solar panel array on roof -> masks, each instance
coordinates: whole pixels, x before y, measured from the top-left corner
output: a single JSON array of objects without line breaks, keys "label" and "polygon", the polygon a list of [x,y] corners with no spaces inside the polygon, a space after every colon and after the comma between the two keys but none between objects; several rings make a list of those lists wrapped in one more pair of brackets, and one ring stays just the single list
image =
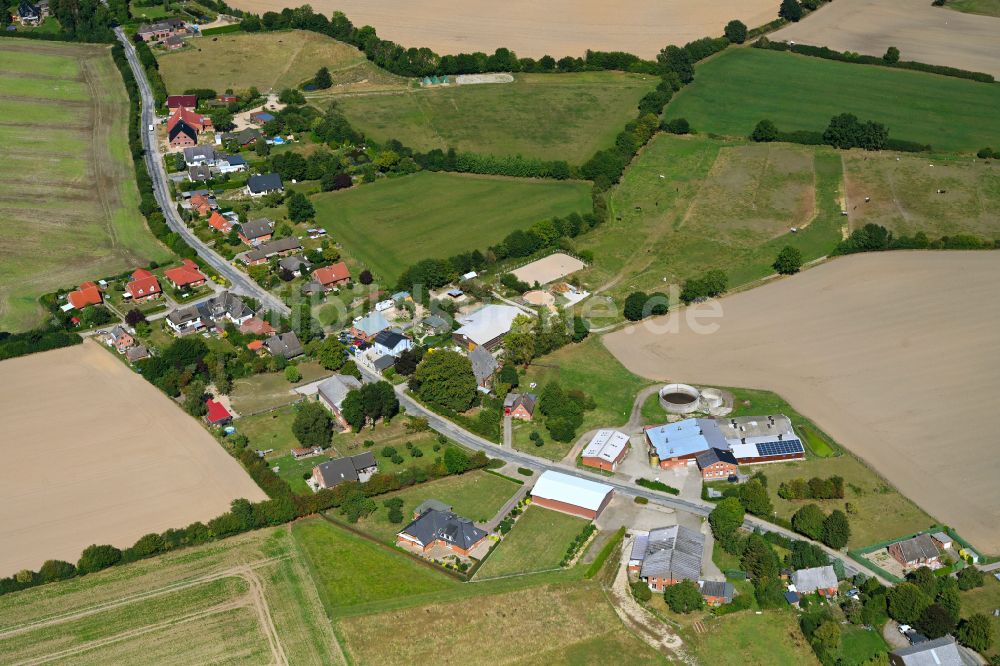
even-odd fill
[{"label": "solar panel array on roof", "polygon": [[800,440],[796,439],[773,441],[756,444],[760,456],[765,457],[800,453],[804,453],[804,449]]}]

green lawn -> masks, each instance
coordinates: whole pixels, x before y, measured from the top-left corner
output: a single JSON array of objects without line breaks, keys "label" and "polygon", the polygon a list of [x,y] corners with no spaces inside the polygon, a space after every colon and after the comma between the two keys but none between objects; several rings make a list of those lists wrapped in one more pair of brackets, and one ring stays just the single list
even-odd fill
[{"label": "green lawn", "polygon": [[798,627],[795,614],[788,611],[764,611],[761,615],[746,613],[734,613],[703,622],[707,629],[706,633],[686,632],[685,639],[686,646],[692,651],[700,663],[722,666],[764,665],[771,666],[805,666],[819,663]]},{"label": "green lawn", "polygon": [[937,150],[971,152],[995,142],[1000,130],[1000,86],[919,72],[853,64],[760,49],[731,49],[696,66],[696,81],[676,96],[666,110],[670,117],[685,117],[699,132],[746,137],[760,119],[769,118],[782,130],[824,130],[832,116],[846,111],[887,125],[890,137],[930,144]]},{"label": "green lawn", "polygon": [[289,450],[300,446],[298,442],[292,433],[291,427],[295,417],[296,411],[294,406],[290,405],[279,409],[240,418],[233,423],[238,432],[245,435],[249,438],[251,447],[255,449],[275,449],[274,454],[270,457],[277,457],[288,454]]},{"label": "green lawn", "polygon": [[589,521],[541,507],[529,507],[496,549],[491,553],[477,575],[477,579],[485,579],[502,576],[558,568],[570,544]]},{"label": "green lawn", "polygon": [[884,654],[889,648],[878,629],[871,631],[858,627],[848,627],[843,633],[840,653],[845,664],[865,664],[869,659],[878,654]]},{"label": "green lawn", "polygon": [[993,644],[987,656],[992,657],[1000,654],[1000,618],[993,616],[994,610],[1000,608],[1000,583],[994,578],[993,573],[984,573],[985,583],[983,587],[961,592],[962,608],[962,617],[966,618],[975,613],[981,613],[989,617],[993,631]]},{"label": "green lawn", "polygon": [[286,379],[283,372],[261,374],[235,380],[230,394],[233,408],[240,414],[254,414],[260,411],[289,404],[300,400],[302,396],[292,391],[294,387],[309,383],[331,375],[332,373],[313,361],[301,361],[297,364],[303,378],[299,382],[292,384]]},{"label": "green lawn", "polygon": [[[127,94],[106,46],[61,43],[36,40],[8,39],[0,41],[0,91],[0,115],[4,120],[0,140],[5,147],[0,176],[6,187],[0,193],[4,232],[0,242],[0,330],[23,330],[37,325],[45,315],[36,300],[42,294],[114,274],[154,260],[165,264],[172,254],[152,236],[138,210],[139,196],[127,141]],[[90,90],[100,90],[103,94],[94,96]]]},{"label": "green lawn", "polygon": [[[596,336],[591,336],[582,343],[569,345],[535,361],[520,378],[520,390],[540,393],[548,382],[558,381],[564,390],[581,390],[594,399],[597,408],[584,413],[584,423],[577,431],[578,435],[595,428],[621,426],[628,421],[632,406],[639,390],[649,382],[629,372],[607,350]],[[532,422],[514,421],[514,447],[553,460],[564,458],[574,443],[554,442],[545,428],[542,415],[536,411],[536,420]],[[538,430],[545,444],[538,448],[529,438],[532,430]],[[537,383],[536,389],[528,388],[531,382]]]},{"label": "green lawn", "polygon": [[398,95],[345,97],[339,101],[340,107],[353,125],[379,141],[397,139],[407,146],[423,152],[435,148],[499,155],[514,155],[581,164],[599,150],[610,146],[625,123],[635,117],[639,99],[655,87],[658,80],[654,76],[614,72],[586,72],[567,74],[517,74],[515,83],[453,86],[433,89],[414,89]]},{"label": "green lawn", "polygon": [[333,620],[343,610],[351,607],[404,597],[441,591],[461,585],[459,581],[412,558],[364,539],[321,519],[297,521],[292,529],[297,545],[304,555],[328,616]]},{"label": "green lawn", "polygon": [[945,5],[947,8],[961,12],[996,17],[1000,17],[1000,0],[949,0]]},{"label": "green lawn", "polygon": [[515,229],[524,228],[541,219],[590,211],[590,190],[586,183],[575,181],[540,181],[423,172],[409,176],[382,180],[340,192],[323,194],[313,197],[318,222],[339,242],[360,266],[368,267],[382,284],[392,284],[406,267],[424,258],[443,258],[475,249],[485,250]]},{"label": "green lawn", "polygon": [[314,467],[330,459],[327,455],[316,456],[295,460],[291,454],[287,454],[272,458],[268,460],[272,467],[277,467],[277,475],[286,481],[294,492],[301,495],[307,495],[312,493],[306,482],[304,474],[310,475]]},{"label": "green lawn", "polygon": [[[377,497],[378,511],[357,523],[358,528],[389,544],[395,543],[395,535],[413,519],[413,510],[426,499],[436,499],[452,506],[456,514],[475,522],[485,522],[492,518],[508,499],[519,489],[519,485],[498,476],[481,471],[476,471],[462,475],[446,477],[432,482],[421,484],[390,494]],[[384,500],[396,497],[403,499],[402,511],[404,516],[403,522],[398,524],[391,523],[388,519],[388,511],[383,505]],[[379,457],[380,470],[383,459]]]},{"label": "green lawn", "polygon": [[807,261],[828,254],[841,238],[842,219],[837,195],[843,177],[840,157],[830,149],[801,147],[784,144],[748,145],[699,137],[684,137],[663,134],[656,136],[628,168],[621,183],[611,194],[612,219],[579,239],[579,247],[594,252],[595,262],[579,274],[585,285],[592,290],[607,286],[606,294],[615,298],[614,309],[589,315],[597,326],[620,319],[623,300],[631,291],[663,292],[713,268],[727,272],[730,288],[773,274],[772,262],[785,244],[797,247]]}]

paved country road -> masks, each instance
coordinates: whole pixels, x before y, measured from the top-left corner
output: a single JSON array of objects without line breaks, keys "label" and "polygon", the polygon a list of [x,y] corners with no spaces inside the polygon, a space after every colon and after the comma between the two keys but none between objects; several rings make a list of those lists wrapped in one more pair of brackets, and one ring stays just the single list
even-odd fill
[{"label": "paved country road", "polygon": [[278,298],[260,286],[201,241],[185,224],[178,214],[167,184],[167,177],[155,138],[155,132],[148,132],[148,127],[156,122],[155,101],[144,70],[140,63],[134,46],[120,27],[115,27],[115,34],[124,47],[125,54],[139,87],[142,103],[140,129],[147,168],[153,183],[154,194],[170,228],[181,236],[188,245],[195,249],[199,257],[230,282],[234,293],[249,296],[257,300],[265,307],[274,312],[284,315],[290,314],[290,309]]},{"label": "paved country road", "polygon": [[[427,419],[431,428],[470,449],[484,451],[491,457],[498,458],[508,462],[542,471],[551,470],[612,486],[617,492],[630,497],[641,496],[653,503],[705,517],[711,512],[715,505],[707,501],[686,499],[643,488],[630,483],[589,472],[563,462],[555,462],[498,445],[468,431],[430,410],[407,394],[405,384],[394,386],[400,403],[410,415],[418,415]],[[862,573],[870,577],[876,577],[884,586],[892,584],[869,569],[848,558],[844,553],[828,547],[821,543],[812,541],[829,555],[843,561],[846,575],[851,576]],[[743,525],[746,529],[773,532],[798,540],[810,541],[807,538],[792,531],[748,515]],[[377,381],[381,379],[362,368],[362,373],[367,381]]]}]

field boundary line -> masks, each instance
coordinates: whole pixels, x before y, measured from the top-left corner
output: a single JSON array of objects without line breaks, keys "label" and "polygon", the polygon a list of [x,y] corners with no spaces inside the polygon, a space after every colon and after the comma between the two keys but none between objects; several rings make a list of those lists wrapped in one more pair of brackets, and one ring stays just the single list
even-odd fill
[{"label": "field boundary line", "polygon": [[217,605],[210,608],[187,615],[161,622],[93,641],[46,655],[20,662],[16,662],[17,666],[31,666],[44,663],[122,641],[138,637],[152,632],[186,623],[223,612],[247,606],[247,599],[240,599]]},{"label": "field boundary line", "polygon": [[260,579],[251,567],[246,566],[240,575],[248,584],[250,588],[248,598],[258,617],[261,629],[267,641],[273,658],[276,664],[287,666],[289,663],[268,605]]},{"label": "field boundary line", "polygon": [[248,564],[235,567],[191,579],[185,579],[164,587],[120,598],[61,614],[34,621],[29,623],[0,630],[0,640],[16,635],[48,626],[60,624],[122,606],[168,594],[202,584],[229,577],[242,577],[241,571],[256,569],[282,560],[289,559],[292,555],[283,555],[256,561]]}]

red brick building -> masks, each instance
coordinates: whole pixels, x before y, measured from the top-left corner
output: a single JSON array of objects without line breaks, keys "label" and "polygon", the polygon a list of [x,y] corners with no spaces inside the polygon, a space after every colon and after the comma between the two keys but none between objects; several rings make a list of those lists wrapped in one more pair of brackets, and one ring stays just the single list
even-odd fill
[{"label": "red brick building", "polygon": [[503,407],[505,416],[524,421],[531,421],[537,399],[535,395],[530,393],[509,393],[505,399]]},{"label": "red brick building", "polygon": [[330,290],[340,285],[348,283],[351,279],[350,272],[345,262],[339,262],[329,266],[316,269],[311,274],[313,280],[320,284],[326,290]]},{"label": "red brick building", "polygon": [[630,449],[630,442],[627,434],[614,430],[604,429],[597,432],[582,452],[582,464],[607,471],[614,471],[627,455]]},{"label": "red brick building", "polygon": [[722,449],[713,448],[708,451],[697,456],[696,463],[704,480],[711,480],[727,479],[738,473],[738,464],[737,460],[731,451]]},{"label": "red brick building", "polygon": [[138,269],[132,274],[130,282],[126,285],[126,292],[129,296],[132,302],[141,302],[154,299],[160,296],[162,292],[157,278],[150,272],[144,269]]},{"label": "red brick building", "polygon": [[613,497],[613,488],[604,484],[550,470],[543,473],[538,479],[531,492],[532,502],[537,505],[592,520],[598,517]]}]

